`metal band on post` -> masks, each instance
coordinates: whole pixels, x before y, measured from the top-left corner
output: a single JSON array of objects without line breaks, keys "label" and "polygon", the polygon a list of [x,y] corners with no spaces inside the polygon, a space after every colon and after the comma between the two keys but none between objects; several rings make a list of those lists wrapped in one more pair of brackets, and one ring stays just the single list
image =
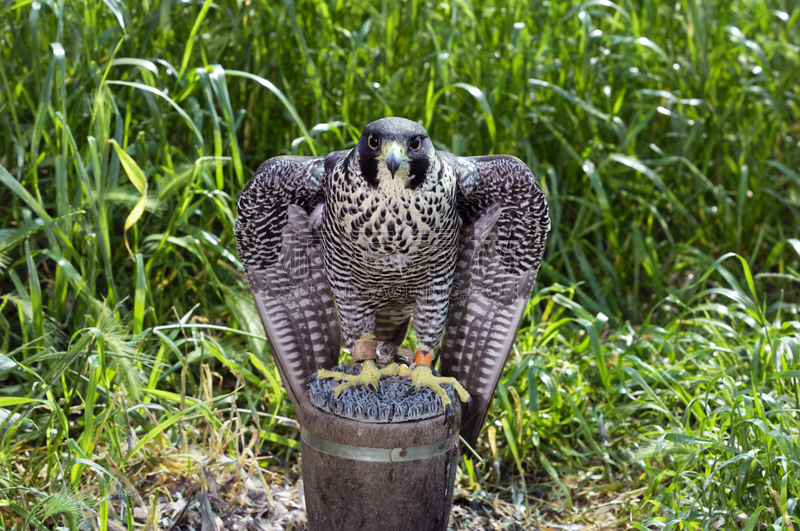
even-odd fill
[{"label": "metal band on post", "polygon": [[453,448],[457,437],[457,433],[440,442],[436,442],[425,445],[390,449],[355,446],[334,442],[315,435],[302,427],[300,436],[311,447],[319,451],[333,456],[360,461],[381,462],[391,462],[412,461],[430,458],[445,453]]}]

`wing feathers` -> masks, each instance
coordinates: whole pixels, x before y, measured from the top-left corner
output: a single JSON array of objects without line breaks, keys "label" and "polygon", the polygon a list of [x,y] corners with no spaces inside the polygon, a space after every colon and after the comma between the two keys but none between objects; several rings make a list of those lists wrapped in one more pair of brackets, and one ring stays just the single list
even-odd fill
[{"label": "wing feathers", "polygon": [[337,363],[342,340],[341,331],[332,296],[323,267],[321,249],[318,239],[308,227],[308,214],[300,207],[291,204],[287,209],[287,223],[283,230],[283,244],[276,263],[266,268],[248,271],[247,276],[276,364],[297,413],[300,414],[300,399],[305,391],[308,376],[320,368],[329,368]]},{"label": "wing feathers", "polygon": [[239,199],[234,230],[237,241],[237,249],[246,269],[267,267],[275,262],[280,248],[282,231],[288,220],[288,206],[292,204],[300,206],[309,211],[323,201],[321,188],[324,169],[324,159],[320,157],[286,157],[274,157],[262,164],[253,176]]},{"label": "wing feathers", "polygon": [[442,153],[442,160],[457,167],[459,178],[459,212],[463,221],[454,283],[441,351],[441,373],[457,377],[472,395],[474,406],[462,423],[461,435],[472,445],[476,440],[507,358],[513,346],[542,259],[546,234],[550,227],[547,205],[543,192],[527,166],[514,157],[500,156],[461,158]]},{"label": "wing feathers", "polygon": [[337,362],[342,340],[341,331],[331,291],[324,271],[320,239],[309,217],[322,203],[321,189],[325,162],[323,158],[301,157],[277,157],[268,161],[261,166],[244,191],[238,203],[238,214],[234,229],[237,240],[237,248],[247,273],[247,279],[266,333],[271,350],[285,387],[298,415],[300,415],[300,400],[305,390],[308,376],[320,368],[329,368]]}]

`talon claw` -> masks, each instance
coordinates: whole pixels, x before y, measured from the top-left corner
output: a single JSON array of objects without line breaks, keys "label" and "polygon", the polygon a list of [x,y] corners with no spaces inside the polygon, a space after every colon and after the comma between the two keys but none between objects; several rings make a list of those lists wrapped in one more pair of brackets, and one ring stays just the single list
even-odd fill
[{"label": "talon claw", "polygon": [[376,395],[380,396],[379,392],[375,385],[371,383],[369,385],[368,383],[368,388]]},{"label": "talon claw", "polygon": [[470,396],[467,402],[466,410],[465,413],[469,412],[473,406],[473,400],[471,396]]},{"label": "talon claw", "polygon": [[444,421],[446,425],[450,420],[452,418],[453,412],[451,404],[447,404],[445,408],[445,417]]}]

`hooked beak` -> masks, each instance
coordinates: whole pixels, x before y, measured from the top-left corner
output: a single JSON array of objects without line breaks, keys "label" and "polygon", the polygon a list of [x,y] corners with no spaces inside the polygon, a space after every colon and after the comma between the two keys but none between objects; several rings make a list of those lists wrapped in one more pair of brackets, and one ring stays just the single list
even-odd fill
[{"label": "hooked beak", "polygon": [[404,162],[410,160],[405,154],[403,147],[398,142],[392,141],[384,149],[382,154],[376,160],[382,160],[386,165],[393,177],[398,169],[401,167]]}]

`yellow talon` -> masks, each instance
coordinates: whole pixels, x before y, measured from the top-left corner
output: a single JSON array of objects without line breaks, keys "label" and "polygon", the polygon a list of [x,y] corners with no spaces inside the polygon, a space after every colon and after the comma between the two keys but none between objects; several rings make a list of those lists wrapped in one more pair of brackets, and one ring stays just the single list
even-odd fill
[{"label": "yellow talon", "polygon": [[366,385],[370,387],[377,393],[380,387],[380,379],[384,376],[397,376],[409,378],[414,386],[418,389],[426,387],[432,390],[440,399],[446,420],[451,416],[451,400],[446,391],[442,388],[440,384],[451,384],[462,402],[470,404],[471,400],[469,393],[454,377],[435,377],[429,364],[416,364],[409,366],[392,363],[381,369],[371,359],[363,362],[361,371],[358,376],[336,371],[321,369],[317,372],[316,379],[332,378],[343,383],[332,388],[333,400],[338,399],[341,393],[357,385]]},{"label": "yellow talon", "polygon": [[334,395],[334,399],[337,399],[341,393],[354,386],[359,385],[363,385],[372,386],[376,392],[379,390],[381,377],[396,375],[400,367],[395,363],[389,364],[384,369],[379,369],[372,360],[366,360],[362,366],[361,372],[357,375],[352,375],[341,372],[324,369],[317,371],[317,379],[332,378],[343,383],[332,388]]},{"label": "yellow talon", "polygon": [[454,377],[440,377],[434,376],[429,365],[417,365],[412,368],[405,366],[399,367],[398,375],[410,378],[413,384],[418,388],[427,387],[440,397],[442,403],[442,407],[445,412],[447,407],[451,402],[450,398],[440,384],[449,384],[453,386],[461,401],[467,403],[470,399],[469,393],[465,389]]}]

